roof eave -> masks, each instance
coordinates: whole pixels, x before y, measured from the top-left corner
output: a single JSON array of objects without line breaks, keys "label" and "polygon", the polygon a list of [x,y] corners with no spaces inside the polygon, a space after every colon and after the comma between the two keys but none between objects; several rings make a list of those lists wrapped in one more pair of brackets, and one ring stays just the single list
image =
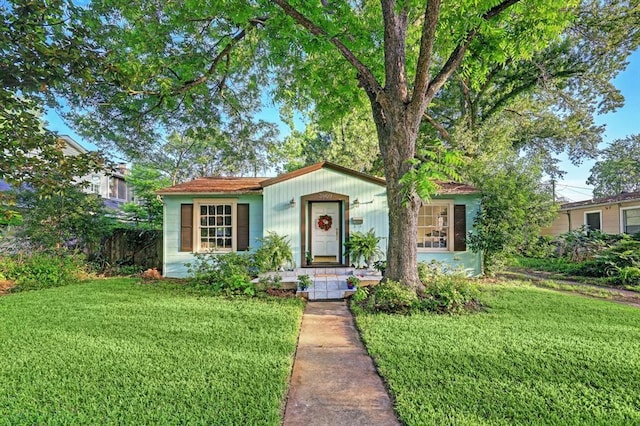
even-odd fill
[{"label": "roof eave", "polygon": [[228,195],[249,195],[262,194],[263,192],[261,188],[257,190],[252,190],[230,191],[218,191],[214,192],[208,191],[182,191],[176,192],[156,191],[155,193],[156,195],[167,196],[178,195],[176,196],[195,195],[205,195],[209,196]]},{"label": "roof eave", "polygon": [[560,207],[558,211],[566,211],[578,209],[596,207],[600,207],[617,204],[637,202],[640,202],[640,198],[632,198],[630,199],[616,200],[591,204],[584,204],[576,205],[565,207]]},{"label": "roof eave", "polygon": [[329,169],[348,175],[382,186],[386,186],[386,182],[384,179],[360,172],[332,163],[325,161],[323,161],[285,174],[268,179],[260,184],[263,188],[305,175],[312,172],[325,168]]}]

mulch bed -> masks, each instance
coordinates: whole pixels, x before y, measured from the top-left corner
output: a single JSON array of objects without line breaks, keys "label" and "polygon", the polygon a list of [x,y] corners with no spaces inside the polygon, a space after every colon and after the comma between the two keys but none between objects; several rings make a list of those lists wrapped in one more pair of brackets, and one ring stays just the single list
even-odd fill
[{"label": "mulch bed", "polygon": [[5,280],[0,280],[0,295],[9,293],[11,289],[15,286],[15,283],[11,281]]},{"label": "mulch bed", "polygon": [[272,288],[270,287],[265,290],[268,295],[279,297],[296,297],[296,290],[294,289]]}]

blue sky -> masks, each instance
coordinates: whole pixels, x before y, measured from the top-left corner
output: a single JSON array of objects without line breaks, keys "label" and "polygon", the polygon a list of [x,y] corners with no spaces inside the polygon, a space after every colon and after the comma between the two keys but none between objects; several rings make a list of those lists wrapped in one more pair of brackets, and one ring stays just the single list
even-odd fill
[{"label": "blue sky", "polygon": [[[613,81],[616,87],[620,89],[625,99],[625,105],[616,111],[605,115],[598,116],[596,120],[597,124],[604,124],[606,128],[604,135],[604,141],[599,148],[603,148],[612,141],[634,134],[640,134],[640,49],[629,57],[629,64],[624,72],[619,74]],[[585,160],[578,166],[571,164],[564,155],[561,167],[566,173],[562,180],[558,181],[556,186],[558,195],[572,201],[591,199],[592,188],[585,183],[590,174],[590,170],[596,160]],[[45,117],[49,128],[62,134],[66,134],[89,149],[96,150],[95,146],[85,141],[68,127],[57,113],[49,112]],[[265,110],[260,116],[265,120],[278,122],[282,138],[289,133],[288,127],[279,121],[277,110],[273,107]],[[110,158],[115,161],[123,161],[115,155],[110,153]]]},{"label": "blue sky", "polygon": [[[614,140],[635,134],[640,134],[640,50],[636,50],[629,58],[629,64],[624,72],[619,74],[613,81],[614,85],[620,90],[625,98],[625,103],[623,107],[612,113],[596,117],[596,124],[605,124],[604,141],[600,146],[601,149]],[[578,166],[573,165],[565,159],[560,167],[567,172],[563,179],[557,183],[557,194],[563,196],[572,201],[579,201],[591,198],[591,188],[585,183],[590,174],[590,170],[594,164],[595,160],[584,161]]]}]

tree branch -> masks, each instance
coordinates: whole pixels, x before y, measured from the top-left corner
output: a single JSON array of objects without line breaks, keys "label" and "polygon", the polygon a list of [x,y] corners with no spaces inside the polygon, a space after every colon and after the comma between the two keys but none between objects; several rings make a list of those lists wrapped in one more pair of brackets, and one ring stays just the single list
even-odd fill
[{"label": "tree branch", "polygon": [[398,97],[405,102],[407,101],[408,91],[406,79],[406,52],[405,47],[407,24],[407,11],[405,6],[398,12],[399,7],[394,0],[382,0],[382,11],[384,23],[384,40],[385,72],[385,89],[392,92],[394,97]]},{"label": "tree branch", "polygon": [[[432,79],[427,88],[425,98],[426,102],[430,101],[446,82],[453,73],[460,65],[466,51],[471,43],[478,33],[478,28],[474,28],[468,32],[464,39],[454,50],[451,54],[443,67],[436,76]],[[521,0],[505,0],[492,8],[481,17],[487,21],[492,19],[511,6],[519,2]]]},{"label": "tree branch", "polygon": [[429,0],[426,5],[421,39],[419,56],[417,64],[412,100],[412,109],[416,109],[423,112],[426,106],[424,103],[426,92],[429,82],[429,73],[436,30],[439,17],[439,11],[441,0]]},{"label": "tree branch", "polygon": [[443,125],[442,125],[425,112],[423,116],[427,121],[430,124],[436,129],[443,139],[449,142],[451,141],[450,135]]},{"label": "tree branch", "polygon": [[342,55],[357,71],[358,77],[365,90],[374,94],[377,100],[384,94],[380,85],[371,71],[335,36],[329,36],[326,31],[314,23],[293,7],[285,0],[271,0],[276,4],[289,16],[297,23],[307,29],[314,35],[324,37],[339,50]]},{"label": "tree branch", "polygon": [[[202,84],[208,80],[211,75],[215,72],[222,59],[228,56],[233,47],[239,43],[246,35],[247,29],[243,29],[232,37],[231,41],[216,55],[207,71],[201,77],[186,82],[179,88],[172,92],[173,95],[183,94],[198,85]],[[263,25],[268,18],[269,17],[258,17],[248,20],[249,28],[253,28],[259,25]]]}]

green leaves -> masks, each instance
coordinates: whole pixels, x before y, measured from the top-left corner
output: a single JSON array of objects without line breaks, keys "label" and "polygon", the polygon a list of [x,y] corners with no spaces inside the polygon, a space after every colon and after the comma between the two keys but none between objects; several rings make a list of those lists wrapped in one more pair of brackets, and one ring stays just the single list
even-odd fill
[{"label": "green leaves", "polygon": [[602,159],[594,164],[586,184],[595,185],[593,193],[595,197],[601,197],[614,196],[624,192],[633,192],[640,191],[640,135],[634,135],[621,139],[615,141],[608,147],[601,152]]},{"label": "green leaves", "polygon": [[462,152],[446,148],[440,141],[434,140],[425,148],[418,150],[416,157],[410,161],[412,168],[401,177],[400,182],[402,186],[403,198],[406,202],[413,193],[417,193],[420,198],[426,202],[429,202],[432,196],[437,194],[439,187],[438,182],[460,181],[461,177],[459,173],[459,169],[464,163]]}]

